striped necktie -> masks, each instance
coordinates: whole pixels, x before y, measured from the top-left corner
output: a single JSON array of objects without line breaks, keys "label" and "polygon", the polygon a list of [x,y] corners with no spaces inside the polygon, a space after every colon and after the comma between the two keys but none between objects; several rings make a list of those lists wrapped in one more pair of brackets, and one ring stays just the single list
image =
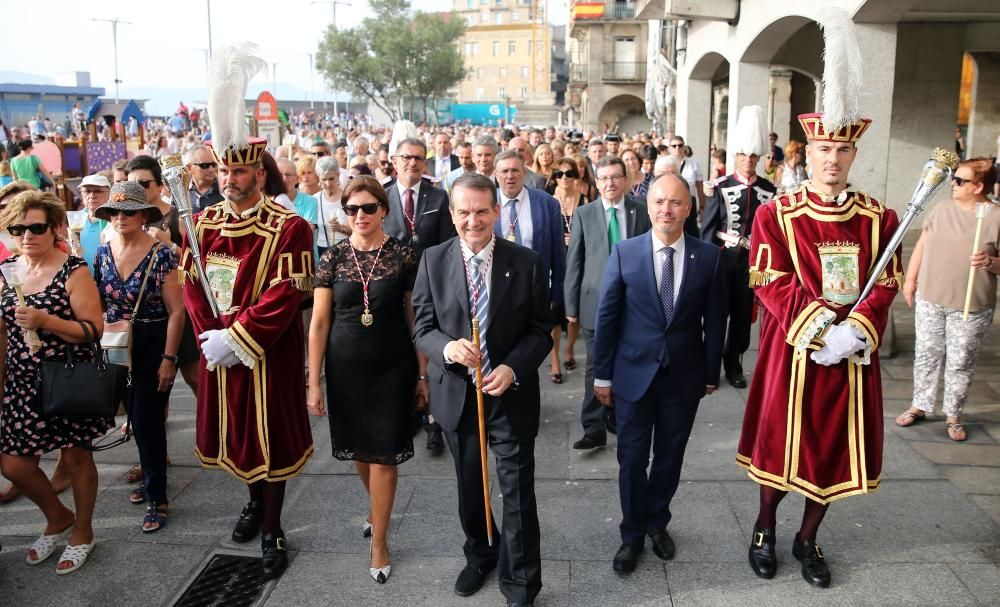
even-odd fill
[{"label": "striped necktie", "polygon": [[482,271],[483,259],[473,255],[470,260],[471,264],[471,283],[469,294],[470,308],[473,312],[475,318],[479,320],[480,332],[480,350],[482,357],[482,370],[483,378],[487,376],[491,369],[488,353],[486,338],[488,317],[489,295],[485,283],[485,277]]}]

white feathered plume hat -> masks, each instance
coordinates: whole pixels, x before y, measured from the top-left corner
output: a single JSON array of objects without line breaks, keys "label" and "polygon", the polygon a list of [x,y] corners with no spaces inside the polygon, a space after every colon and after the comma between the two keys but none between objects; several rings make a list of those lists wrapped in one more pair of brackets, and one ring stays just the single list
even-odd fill
[{"label": "white feathered plume hat", "polygon": [[414,123],[408,120],[398,120],[394,125],[388,151],[390,157],[394,155],[397,147],[400,142],[406,139],[415,138],[419,138],[419,133]]},{"label": "white feathered plume hat", "polygon": [[871,120],[860,116],[860,101],[862,89],[862,59],[856,30],[852,19],[844,9],[837,7],[824,7],[819,14],[818,23],[824,34],[824,58],[822,113],[801,114],[799,120],[808,140],[847,142],[856,142],[870,126]]},{"label": "white feathered plume hat", "polygon": [[255,55],[256,46],[250,43],[244,43],[240,45],[220,48],[213,53],[209,69],[209,85],[207,109],[212,139],[205,143],[219,162],[229,166],[252,166],[259,162],[266,148],[267,140],[262,138],[250,138],[246,121],[246,108],[245,101],[248,83],[255,75],[267,68],[267,63]]},{"label": "white feathered plume hat", "polygon": [[769,150],[769,145],[763,111],[760,106],[752,105],[741,108],[738,118],[733,139],[730,144],[731,152],[736,154],[755,155],[759,157],[765,156]]}]

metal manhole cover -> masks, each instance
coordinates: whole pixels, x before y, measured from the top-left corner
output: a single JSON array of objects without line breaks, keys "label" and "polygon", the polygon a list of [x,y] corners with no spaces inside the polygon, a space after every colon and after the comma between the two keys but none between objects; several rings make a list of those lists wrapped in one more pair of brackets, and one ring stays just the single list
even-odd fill
[{"label": "metal manhole cover", "polygon": [[174,603],[174,607],[249,607],[254,605],[267,581],[263,578],[261,558],[223,554],[215,554],[201,571],[189,584],[179,599]]}]

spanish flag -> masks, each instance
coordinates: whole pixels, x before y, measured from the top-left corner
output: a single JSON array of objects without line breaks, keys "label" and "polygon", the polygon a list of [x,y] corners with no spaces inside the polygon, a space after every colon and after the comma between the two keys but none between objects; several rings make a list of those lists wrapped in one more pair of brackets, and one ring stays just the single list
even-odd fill
[{"label": "spanish flag", "polygon": [[604,17],[605,6],[603,2],[578,2],[574,4],[573,11],[573,15],[575,19],[598,19]]}]

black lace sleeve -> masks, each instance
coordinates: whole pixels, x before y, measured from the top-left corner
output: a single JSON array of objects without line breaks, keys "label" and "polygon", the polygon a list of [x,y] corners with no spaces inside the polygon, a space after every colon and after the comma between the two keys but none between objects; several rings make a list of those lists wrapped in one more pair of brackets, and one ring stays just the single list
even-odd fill
[{"label": "black lace sleeve", "polygon": [[400,244],[400,258],[401,262],[400,275],[402,282],[404,291],[408,292],[413,290],[418,269],[419,261],[419,255],[415,249],[406,245]]},{"label": "black lace sleeve", "polygon": [[314,277],[314,287],[319,288],[328,288],[332,289],[335,278],[335,274],[337,265],[336,260],[338,247],[328,247],[322,255],[317,266]]}]

